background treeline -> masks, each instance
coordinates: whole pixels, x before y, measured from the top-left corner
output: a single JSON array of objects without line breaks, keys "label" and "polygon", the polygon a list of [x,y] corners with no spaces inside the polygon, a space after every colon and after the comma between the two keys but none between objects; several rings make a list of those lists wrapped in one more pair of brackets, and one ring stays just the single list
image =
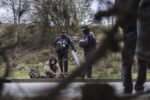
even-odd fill
[{"label": "background treeline", "polygon": [[[17,46],[13,49],[8,50],[8,53],[12,68],[13,71],[15,71],[15,77],[21,77],[28,76],[28,71],[30,68],[37,67],[42,73],[42,67],[47,59],[48,59],[50,55],[55,55],[55,51],[52,45],[55,38],[61,31],[65,31],[71,35],[74,40],[75,40],[79,55],[82,60],[83,58],[83,53],[78,46],[78,41],[82,34],[81,33],[80,27],[85,24],[88,24],[91,30],[95,33],[98,44],[103,37],[103,33],[107,32],[112,26],[115,21],[114,17],[110,17],[104,18],[103,22],[94,21],[93,16],[94,18],[94,11],[91,10],[91,5],[94,0],[0,0],[0,8],[7,9],[10,16],[6,18],[1,19],[0,30],[0,43],[2,47],[7,46],[11,44],[17,43]],[[113,72],[115,77],[117,72],[117,78],[119,77],[118,70],[119,63],[113,60],[112,56],[116,55],[111,55],[108,59],[104,59],[100,65],[98,64],[95,66],[100,66],[99,69],[94,72],[95,76],[98,78],[105,76],[111,77]],[[101,0],[99,5],[94,5],[94,7],[98,6],[97,10],[105,10],[109,9],[113,6],[113,2],[109,0]],[[72,57],[69,62],[70,62],[71,70],[75,68],[75,63],[74,65]],[[5,68],[5,64],[2,63],[0,73],[3,74],[3,68]],[[104,71],[109,68],[111,71]],[[120,56],[116,56],[116,59],[120,58]],[[116,68],[112,68],[113,65]]]},{"label": "background treeline", "polygon": [[[35,39],[33,37],[34,42],[42,44],[46,44],[50,42],[51,38],[52,38],[61,31],[66,31],[66,32],[71,34],[75,33],[79,33],[79,32],[81,25],[85,24],[89,24],[93,27],[93,17],[94,13],[91,9],[91,4],[93,0],[1,0],[0,4],[1,6],[0,7],[8,10],[11,15],[8,19],[4,19],[6,20],[4,21],[11,22],[11,25],[6,24],[7,28],[5,29],[1,29],[4,30],[2,33],[6,33],[4,31],[6,30],[9,31],[10,29],[10,34],[12,34],[11,38],[15,41],[19,42],[19,41],[23,39],[21,37],[25,38],[24,35],[29,36],[25,39],[29,39],[32,35]],[[101,0],[101,5],[98,9],[102,10],[107,9],[108,9],[114,4],[107,0]],[[114,21],[109,19],[108,21],[112,22]]]},{"label": "background treeline", "polygon": [[[82,23],[86,20],[90,21],[89,20],[89,16],[91,12],[90,9],[91,0],[44,0],[2,0],[1,3],[1,7],[9,9],[9,10],[12,14],[11,18],[9,20],[11,19],[11,25],[5,25],[7,26],[5,30],[3,27],[3,33],[5,33],[4,31],[6,30],[9,31],[10,29],[11,39],[12,37],[14,41],[17,41],[22,40],[23,35],[29,36],[29,37],[25,39],[29,39],[32,34],[35,38],[36,39],[32,38],[37,42],[40,42],[42,45],[46,43],[49,43],[51,38],[58,33],[63,30],[69,33],[74,33],[78,32],[78,29]],[[5,32],[8,33],[9,33],[9,32]]]}]

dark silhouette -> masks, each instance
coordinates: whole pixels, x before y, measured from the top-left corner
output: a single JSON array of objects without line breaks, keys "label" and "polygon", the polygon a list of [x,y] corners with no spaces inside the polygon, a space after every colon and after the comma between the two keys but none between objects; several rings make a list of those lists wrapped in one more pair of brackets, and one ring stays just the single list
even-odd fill
[{"label": "dark silhouette", "polygon": [[[84,36],[81,40],[80,38],[79,45],[82,49],[83,47],[84,57],[85,55],[85,60],[87,60],[90,56],[92,52],[96,49],[96,39],[94,33],[89,31],[89,30],[88,26],[84,26],[81,28],[84,35]],[[92,65],[89,65],[86,70],[85,73],[86,74],[88,78],[92,78]]]},{"label": "dark silhouette", "polygon": [[68,74],[68,50],[70,46],[71,46],[71,47],[75,52],[76,50],[74,46],[73,41],[72,42],[71,37],[67,36],[68,35],[64,32],[62,32],[62,34],[58,37],[55,39],[55,46],[58,57],[59,64],[62,74],[64,74],[66,77]]},{"label": "dark silhouette", "polygon": [[[137,26],[136,28],[137,16],[135,15],[121,15],[117,16],[118,20],[123,20],[120,25],[122,27],[123,31],[123,42],[124,44],[122,52],[122,76],[124,89],[124,93],[131,94],[132,94],[133,89],[132,74],[132,66],[134,61],[135,53],[136,44],[137,36]],[[144,89],[143,85],[146,80],[146,73],[147,69],[146,66],[145,61],[140,59],[137,56],[138,70],[138,75],[136,83],[134,88],[136,92],[142,92]],[[125,0],[116,0],[116,1],[115,5],[116,9],[125,9],[126,6],[129,11],[129,9],[136,12],[138,9],[138,5],[140,1],[141,0],[129,0],[131,1]]]},{"label": "dark silhouette", "polygon": [[82,99],[80,100],[118,100],[118,98],[115,94],[115,92],[113,88],[107,84],[87,84],[81,88]]}]

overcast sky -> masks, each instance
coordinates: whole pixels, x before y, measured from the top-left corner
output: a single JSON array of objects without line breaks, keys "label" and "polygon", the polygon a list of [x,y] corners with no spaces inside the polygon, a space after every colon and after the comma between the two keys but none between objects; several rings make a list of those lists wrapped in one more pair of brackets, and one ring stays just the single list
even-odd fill
[{"label": "overcast sky", "polygon": [[3,9],[2,7],[0,10],[0,21],[5,22],[10,22],[12,18],[12,12],[9,10],[5,8]]},{"label": "overcast sky", "polygon": [[[11,16],[13,16],[11,10],[9,10],[5,8],[3,9],[2,7],[0,10],[0,21],[3,22],[11,22],[13,17]],[[99,4],[97,0],[93,0],[93,3],[92,1],[91,7],[93,11],[93,13],[95,13],[99,10],[98,9]],[[115,1],[113,0],[109,0],[113,2]]]}]

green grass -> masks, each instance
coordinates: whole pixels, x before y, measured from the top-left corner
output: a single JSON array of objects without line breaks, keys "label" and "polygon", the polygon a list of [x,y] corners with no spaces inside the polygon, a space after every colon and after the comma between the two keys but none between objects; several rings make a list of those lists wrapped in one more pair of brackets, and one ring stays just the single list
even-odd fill
[{"label": "green grass", "polygon": [[93,78],[104,79],[120,79],[120,72],[111,72],[102,70],[94,69],[93,70]]},{"label": "green grass", "polygon": [[[121,71],[112,71],[108,68],[104,70],[98,70],[97,68],[93,68],[93,78],[98,79],[120,79],[121,77]],[[40,74],[43,74],[43,68],[40,66],[36,67],[32,67],[28,68],[29,67],[25,68],[24,68],[20,70],[12,70],[10,74],[10,78],[21,79],[28,79],[29,77],[28,73],[30,68],[34,68],[39,70]],[[137,77],[137,73],[135,70],[132,75],[133,79],[136,79]],[[74,70],[75,70],[76,66],[72,65],[71,67],[72,68],[68,70],[71,72]],[[4,70],[1,69],[0,71],[0,75],[1,77],[4,73]],[[148,71],[147,74],[147,78],[150,78],[150,74]]]},{"label": "green grass", "polygon": [[[24,60],[19,64],[16,66],[22,66],[18,68],[12,68],[11,70],[11,74],[10,72],[9,78],[22,79],[28,79],[29,78],[29,74],[28,74],[30,69],[33,68],[33,69],[37,69],[40,73],[42,76],[43,72],[43,68],[46,61],[45,59],[45,61],[43,60],[44,61],[38,60],[33,60],[29,59],[31,60]],[[0,76],[4,76],[3,75],[5,71],[4,69],[0,69]]]},{"label": "green grass", "polygon": [[[121,60],[120,53],[112,54],[113,53],[108,53],[108,55],[99,62],[94,65],[93,68],[93,78],[102,79],[120,79],[121,77],[121,70],[120,72],[121,66]],[[18,66],[17,64],[18,68],[20,65],[22,68],[18,70],[19,69],[13,68],[10,75],[10,78],[25,79],[29,78],[29,75],[28,75],[30,68],[38,69],[38,70],[42,76],[43,72],[43,68],[45,63],[48,59],[48,57],[42,56],[36,58],[24,59],[24,58],[19,61],[18,62]],[[70,73],[77,68],[74,62],[73,63],[73,59],[69,54],[69,68],[68,68]],[[133,75],[134,80],[137,76],[137,74],[136,70],[132,70],[134,71],[133,74]],[[0,69],[0,75],[1,77],[4,73],[4,70],[2,69]],[[80,58],[84,59],[82,54],[81,53],[82,52],[79,52],[80,54]],[[150,74],[148,71],[147,76],[149,78],[150,78]],[[135,68],[134,66],[133,68]]]},{"label": "green grass", "polygon": [[10,77],[15,78],[19,79],[17,78],[21,79],[19,78],[23,79],[21,78],[25,79],[29,78],[28,71],[27,69],[23,69],[19,71],[12,71],[10,75]]},{"label": "green grass", "polygon": [[4,72],[4,70],[2,68],[0,71],[0,76],[3,76]]}]

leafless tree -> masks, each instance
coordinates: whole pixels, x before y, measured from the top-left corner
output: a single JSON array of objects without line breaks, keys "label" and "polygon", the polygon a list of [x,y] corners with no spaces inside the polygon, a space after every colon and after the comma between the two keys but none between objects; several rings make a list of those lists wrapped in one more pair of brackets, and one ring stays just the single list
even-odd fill
[{"label": "leafless tree", "polygon": [[2,0],[1,3],[3,6],[7,6],[11,9],[13,14],[13,18],[14,20],[13,21],[15,25],[18,24],[20,24],[20,21],[24,14],[29,10],[30,6],[29,0]]},{"label": "leafless tree", "polygon": [[18,41],[18,34],[17,30],[20,24],[21,20],[21,19],[25,14],[28,10],[29,12],[30,6],[29,0],[2,0],[1,3],[3,7],[6,6],[12,11],[14,25],[16,26],[16,32],[15,30],[14,40],[17,41]]},{"label": "leafless tree", "polygon": [[85,20],[85,18],[88,12],[88,8],[90,7],[90,1],[87,2],[86,0],[62,0],[64,1],[60,0],[43,0],[41,1],[35,1],[36,3],[35,8],[36,8],[39,20],[43,21],[44,22],[46,26],[55,26],[60,29],[59,30],[63,29],[67,31],[73,26],[79,26],[81,21]]}]

